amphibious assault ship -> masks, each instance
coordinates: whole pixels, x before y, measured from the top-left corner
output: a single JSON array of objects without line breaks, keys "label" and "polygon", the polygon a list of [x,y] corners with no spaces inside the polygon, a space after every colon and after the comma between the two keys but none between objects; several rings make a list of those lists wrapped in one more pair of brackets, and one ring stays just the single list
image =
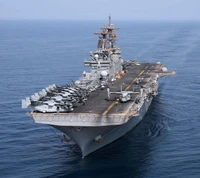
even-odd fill
[{"label": "amphibious assault ship", "polygon": [[173,72],[169,72],[160,62],[154,63],[143,63],[135,61],[124,61],[121,57],[121,53],[120,48],[116,47],[115,44],[117,37],[115,30],[119,30],[111,23],[111,18],[109,15],[109,21],[108,25],[101,28],[102,32],[96,32],[99,38],[96,51],[90,52],[90,58],[85,60],[84,61],[84,65],[90,67],[90,71],[86,72],[84,71],[81,77],[76,81],[72,83],[60,86],[54,84],[33,95],[22,100],[22,108],[26,108],[30,105],[33,109],[29,113],[36,123],[47,124],[59,130],[64,133],[64,139],[66,142],[75,141],[81,149],[82,157],[83,157],[108,144],[121,137],[132,129],[141,121],[148,109],[153,99],[158,93],[158,79],[163,76],[176,74]]}]

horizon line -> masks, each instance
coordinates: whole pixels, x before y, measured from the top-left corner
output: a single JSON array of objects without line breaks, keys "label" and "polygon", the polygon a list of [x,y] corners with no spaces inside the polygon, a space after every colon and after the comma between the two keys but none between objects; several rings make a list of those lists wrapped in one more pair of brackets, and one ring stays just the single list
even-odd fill
[{"label": "horizon line", "polygon": [[[136,21],[136,22],[139,21],[143,21],[148,22],[146,21],[159,22],[200,22],[200,19],[114,19],[114,21],[133,21],[131,22]],[[0,21],[104,21],[107,19],[6,19],[2,18],[2,20],[0,17]]]}]

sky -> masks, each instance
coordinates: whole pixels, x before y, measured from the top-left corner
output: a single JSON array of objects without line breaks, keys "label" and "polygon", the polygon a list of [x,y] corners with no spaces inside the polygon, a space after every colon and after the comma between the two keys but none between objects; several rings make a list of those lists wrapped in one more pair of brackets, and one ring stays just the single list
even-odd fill
[{"label": "sky", "polygon": [[3,20],[104,20],[110,13],[115,20],[187,20],[185,21],[194,20],[200,20],[200,0],[0,0],[0,19]]}]

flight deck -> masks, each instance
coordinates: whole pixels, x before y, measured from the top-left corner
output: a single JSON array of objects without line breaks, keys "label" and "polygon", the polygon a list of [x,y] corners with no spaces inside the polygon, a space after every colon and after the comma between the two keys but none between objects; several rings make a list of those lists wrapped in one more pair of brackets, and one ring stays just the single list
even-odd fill
[{"label": "flight deck", "polygon": [[[130,65],[126,67],[126,73],[123,74],[120,78],[116,78],[116,81],[112,82],[108,80],[108,88],[109,86],[111,92],[120,92],[122,86],[122,90],[127,91],[134,91],[139,93],[139,88],[144,86],[148,81],[147,79],[148,79],[153,75],[159,72],[161,72],[162,65],[161,64],[151,63],[130,63]],[[118,102],[117,101],[117,96],[115,95],[111,95],[110,99],[108,99],[107,87],[102,90],[103,89],[99,88],[95,91],[90,93],[90,96],[89,96],[87,101],[83,104],[77,104],[73,111],[73,113],[93,113],[103,115],[111,114],[118,115],[122,115],[126,113],[128,107],[130,106],[131,102],[122,103]],[[131,101],[134,101],[139,94],[136,93],[131,95]],[[140,83],[136,85],[136,82],[139,77],[142,81]]]},{"label": "flight deck", "polygon": [[[158,87],[156,83],[158,76],[175,75],[175,72],[163,71],[163,65],[159,63],[148,63],[130,62],[126,67],[122,75],[116,75],[114,82],[110,80],[106,83],[109,84],[104,89],[98,88],[89,95],[84,103],[76,103],[73,108],[73,112],[40,113],[33,111],[27,114],[34,118],[35,122],[40,123],[53,125],[76,126],[99,126],[120,125],[127,122],[131,117],[139,115],[139,111],[143,104],[145,100],[152,99],[152,95],[153,91],[157,91]],[[107,88],[109,88],[111,92],[116,93],[114,92],[120,93],[123,91],[128,92],[132,92],[130,101],[126,102],[119,102],[117,94],[111,94],[109,98]],[[143,90],[143,94],[141,94],[141,87]],[[147,110],[149,106],[147,103],[146,110]]]}]

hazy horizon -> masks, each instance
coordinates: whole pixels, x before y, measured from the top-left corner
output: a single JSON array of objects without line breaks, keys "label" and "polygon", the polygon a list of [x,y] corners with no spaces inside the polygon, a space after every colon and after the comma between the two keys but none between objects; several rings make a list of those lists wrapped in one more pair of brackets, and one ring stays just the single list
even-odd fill
[{"label": "hazy horizon", "polygon": [[71,1],[63,0],[28,0],[0,0],[0,20],[66,20],[70,21],[79,20],[106,20],[109,14],[111,14],[114,20],[119,21],[125,20],[132,21],[200,21],[200,0],[167,0],[169,1],[153,0],[150,1],[146,0],[117,0],[113,1],[101,0],[87,0],[83,1],[75,0]]}]

